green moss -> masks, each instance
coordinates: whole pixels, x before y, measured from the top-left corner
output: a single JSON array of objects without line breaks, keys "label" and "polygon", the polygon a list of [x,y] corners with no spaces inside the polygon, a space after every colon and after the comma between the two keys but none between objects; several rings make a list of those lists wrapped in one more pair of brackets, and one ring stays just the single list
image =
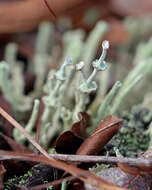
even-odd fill
[{"label": "green moss", "polygon": [[15,187],[13,183],[17,180],[17,176],[14,176],[14,177],[10,179],[6,182],[3,184],[3,190],[15,190]]},{"label": "green moss", "polygon": [[147,118],[147,117],[149,114],[150,113],[148,109],[141,108],[138,106],[134,107],[133,106],[132,110],[123,114],[124,123],[123,125],[116,136],[109,142],[105,148],[105,150],[109,152],[110,155],[115,155],[114,147],[118,149],[123,156],[131,157],[135,157],[141,153],[142,152],[146,151],[148,148],[150,139],[149,135],[144,132],[148,129],[148,128],[151,121],[152,121],[152,117],[149,117],[148,121]]}]

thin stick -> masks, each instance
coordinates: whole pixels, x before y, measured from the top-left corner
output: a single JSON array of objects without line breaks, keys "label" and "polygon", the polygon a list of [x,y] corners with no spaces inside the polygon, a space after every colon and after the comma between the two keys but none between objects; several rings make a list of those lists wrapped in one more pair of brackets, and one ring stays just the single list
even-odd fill
[{"label": "thin stick", "polygon": [[74,155],[58,154],[48,154],[55,159],[56,159],[69,162],[76,162],[91,163],[89,162],[94,163],[108,163],[117,164],[118,162],[120,163],[132,165],[143,164],[148,167],[148,166],[152,165],[152,162],[150,160],[142,158],[136,158],[120,157],[103,156],[95,156],[79,155]]},{"label": "thin stick", "polygon": [[[49,154],[50,156],[51,157],[57,160],[65,161],[66,162],[75,162],[92,163],[109,163],[114,164],[121,163],[131,165],[143,165],[147,166],[147,167],[152,165],[152,162],[149,160],[142,158],[127,158],[119,157],[101,156],[95,156],[79,155],[75,155],[57,154]],[[43,156],[39,156],[34,154],[25,153],[21,152],[7,151],[0,151],[0,161],[3,160],[12,159],[27,160],[31,161],[35,159],[35,158],[39,159],[43,158]]]},{"label": "thin stick", "polygon": [[54,186],[60,184],[65,180],[68,181],[72,181],[76,179],[77,178],[73,176],[69,176],[69,177],[58,179],[60,180],[55,180],[55,181],[47,183],[48,184],[39,185],[29,188],[28,186],[28,190],[37,190],[49,187],[50,186]]},{"label": "thin stick", "polygon": [[69,182],[70,182],[76,179],[77,178],[73,176],[69,176],[69,177],[62,178],[58,180],[56,180],[52,182],[47,183],[39,185],[38,185],[31,187],[25,188],[27,187],[22,187],[18,185],[15,184],[15,185],[18,189],[25,190],[37,190],[46,188],[50,186],[55,186],[60,184],[65,180]]}]

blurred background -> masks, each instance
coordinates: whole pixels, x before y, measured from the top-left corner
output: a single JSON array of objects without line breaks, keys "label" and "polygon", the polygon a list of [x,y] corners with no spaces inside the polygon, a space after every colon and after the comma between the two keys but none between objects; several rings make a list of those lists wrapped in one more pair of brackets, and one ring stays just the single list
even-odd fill
[{"label": "blurred background", "polygon": [[[1,80],[1,91],[0,102],[2,107],[25,125],[31,116],[33,102],[35,98],[40,98],[40,109],[38,119],[38,125],[42,114],[43,106],[47,108],[47,103],[43,98],[45,93],[51,100],[50,96],[52,89],[47,82],[47,73],[51,74],[51,70],[57,68],[64,63],[66,56],[71,56],[75,65],[80,61],[84,61],[86,66],[84,70],[87,77],[92,73],[92,61],[100,57],[102,50],[102,42],[107,39],[110,45],[106,59],[108,69],[99,76],[95,76],[99,87],[96,93],[88,94],[89,98],[88,103],[84,103],[85,109],[79,111],[84,111],[89,110],[93,120],[97,113],[97,109],[103,101],[115,82],[119,80],[124,85],[116,97],[113,101],[112,113],[108,105],[102,119],[108,114],[119,114],[122,118],[122,110],[131,110],[134,105],[140,104],[141,109],[147,109],[152,114],[152,88],[151,83],[152,78],[151,74],[152,68],[152,24],[151,20],[152,0],[69,0],[0,0],[0,61],[5,60],[8,64],[10,68],[9,72]],[[75,71],[71,76],[70,87],[66,90],[63,103],[64,111],[60,110],[61,114],[55,121],[61,125],[65,124],[63,131],[66,129],[67,122],[70,128],[74,120],[71,116],[73,114],[71,110],[77,108],[77,106],[74,93],[72,89],[80,79]],[[64,119],[67,115],[63,117],[62,111],[67,114],[71,114],[69,121],[61,122],[61,118]],[[125,80],[128,81],[123,83],[124,79],[133,68],[136,70]],[[2,76],[6,70],[2,66],[0,71]],[[151,122],[151,114],[147,125]],[[55,130],[51,138],[57,134]],[[11,131],[6,134],[13,136]],[[47,132],[49,127],[45,124]],[[47,146],[49,141],[43,145]],[[139,77],[144,79],[139,81]],[[68,106],[68,111],[64,108]],[[95,127],[97,123],[93,121]],[[118,103],[116,107],[115,101]],[[132,115],[135,115],[134,110]],[[118,88],[120,87],[117,82]],[[93,105],[89,105],[93,102]]]},{"label": "blurred background", "polygon": [[[91,122],[90,129],[86,129],[82,132],[85,137],[90,135],[99,124],[107,115],[114,114],[124,119],[124,125],[112,143],[105,147],[102,154],[108,155],[116,155],[116,151],[111,147],[118,148],[123,156],[137,156],[142,152],[152,145],[152,65],[152,0],[0,0],[0,106],[3,108],[19,122],[20,122],[31,135],[36,136],[36,140],[49,152],[52,152],[52,147],[58,147],[55,141],[60,134],[66,130],[71,130],[72,124],[78,120],[78,113],[83,112],[89,114]],[[86,79],[93,74],[93,64],[91,64],[94,60],[98,61],[105,46],[106,51],[102,63],[107,68],[104,72],[100,72],[95,76],[91,78],[96,80],[91,82],[89,92],[83,91],[84,80],[80,80],[82,76],[78,71],[83,69]],[[0,116],[0,132],[20,143],[31,148],[31,146],[24,136],[22,135]],[[9,150],[6,145],[7,144],[0,133],[0,149],[5,150]],[[73,66],[83,60],[85,65],[81,64],[73,70],[70,68],[71,60],[67,55],[71,57]],[[67,151],[67,145],[60,146],[60,140],[59,143],[59,150],[63,148]],[[73,151],[73,144],[67,140],[67,144],[72,146],[71,150]],[[63,135],[63,141],[61,136],[62,143],[68,137]],[[76,149],[80,146],[79,138],[77,143]],[[83,100],[77,99],[76,94],[79,98],[84,95]],[[83,121],[83,114],[79,119]],[[67,66],[65,70],[61,65]],[[89,120],[84,118],[85,122]],[[59,74],[63,74],[62,78]]]},{"label": "blurred background", "polygon": [[[110,44],[117,45],[126,42],[128,38],[128,32],[124,26],[124,20],[129,17],[132,17],[131,21],[136,18],[139,19],[139,17],[148,17],[148,19],[151,19],[152,2],[149,0],[141,1],[143,0],[114,0],[116,1],[108,0],[75,0],[71,1],[65,0],[63,1],[47,0],[50,7],[56,15],[56,17],[49,11],[47,6],[44,0],[0,0],[0,58],[3,59],[3,51],[6,43],[10,42],[9,41],[18,43],[19,47],[19,56],[30,56],[34,50],[35,38],[37,31],[38,25],[43,21],[49,21],[55,24],[55,30],[61,32],[64,30],[68,30],[72,28],[83,28],[88,34],[95,25],[99,20],[103,20],[107,22],[110,26],[105,38],[110,41]],[[144,21],[140,21],[141,25],[144,24]]]}]

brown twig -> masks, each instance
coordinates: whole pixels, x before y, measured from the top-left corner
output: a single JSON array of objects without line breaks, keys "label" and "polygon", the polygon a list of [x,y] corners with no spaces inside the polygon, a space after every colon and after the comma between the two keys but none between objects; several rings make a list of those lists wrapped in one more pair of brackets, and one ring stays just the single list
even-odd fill
[{"label": "brown twig", "polygon": [[77,178],[73,176],[69,176],[69,177],[62,178],[58,180],[56,180],[52,182],[50,182],[46,184],[39,185],[32,187],[28,187],[28,189],[26,187],[25,190],[36,190],[37,190],[49,187],[50,186],[54,186],[60,184],[65,180],[68,181],[72,181],[76,179]]},{"label": "brown twig", "polygon": [[50,156],[54,158],[55,159],[56,159],[69,162],[78,162],[91,163],[89,162],[94,163],[108,163],[117,164],[119,162],[124,164],[135,165],[139,164],[143,164],[147,166],[150,166],[152,163],[151,161],[146,159],[140,158],[133,158],[117,157],[101,156],[95,156],[79,155],[72,155],[56,154],[50,154]]},{"label": "brown twig", "polygon": [[[131,165],[143,165],[147,166],[147,167],[152,165],[152,162],[149,160],[142,158],[124,158],[118,157],[100,156],[96,156],[78,155],[58,154],[49,154],[50,156],[51,157],[57,160],[59,160],[67,162],[75,162],[92,163],[106,163],[117,164],[118,162],[121,163]],[[43,156],[40,156],[33,154],[26,153],[20,152],[4,151],[0,151],[0,160],[15,159],[24,160],[35,161],[36,158],[39,159],[43,158]]]}]

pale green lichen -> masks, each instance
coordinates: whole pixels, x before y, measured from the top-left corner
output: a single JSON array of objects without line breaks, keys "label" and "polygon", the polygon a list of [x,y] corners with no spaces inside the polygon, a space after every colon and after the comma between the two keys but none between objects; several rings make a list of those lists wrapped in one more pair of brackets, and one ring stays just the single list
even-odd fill
[{"label": "pale green lichen", "polygon": [[[38,115],[40,102],[38,99],[35,99],[32,113],[30,118],[26,126],[25,125],[25,130],[30,133],[32,133],[33,130],[35,126]],[[21,135],[19,131],[17,131],[19,130],[15,128],[13,132],[14,138],[15,138],[17,142],[21,142],[24,143],[26,139],[27,138],[23,135]]]},{"label": "pale green lichen", "polygon": [[[144,50],[151,46],[151,41],[146,44],[137,50],[134,62],[138,58],[139,62],[131,72],[127,76],[123,82],[117,81],[107,94],[109,85],[108,81],[110,76],[110,72],[109,65],[105,61],[109,45],[109,41],[103,41],[102,46],[102,52],[100,58],[94,61],[93,60],[97,53],[98,46],[101,39],[108,29],[108,25],[104,22],[100,21],[90,33],[85,41],[85,34],[83,30],[73,30],[63,33],[62,40],[63,51],[60,60],[58,57],[59,69],[48,70],[48,66],[53,63],[52,51],[52,47],[55,43],[50,36],[54,34],[54,26],[47,23],[41,24],[38,35],[35,50],[35,54],[33,60],[33,71],[36,76],[36,80],[33,91],[25,97],[24,92],[24,85],[22,65],[18,63],[16,56],[17,52],[17,46],[14,44],[9,45],[6,49],[6,53],[5,57],[9,64],[5,62],[0,64],[0,88],[4,96],[11,105],[16,116],[26,115],[32,108],[32,103],[35,98],[39,98],[44,93],[42,99],[44,106],[40,123],[40,135],[39,139],[40,143],[43,147],[48,148],[49,143],[53,138],[56,135],[62,131],[70,129],[72,125],[72,123],[78,120],[78,113],[86,111],[93,117],[93,127],[96,127],[105,116],[117,113],[121,104],[123,103],[124,99],[139,81],[151,71],[152,67],[151,54],[150,50],[147,52]],[[33,107],[33,111],[28,123],[24,125],[26,130],[34,136],[33,132],[39,109],[38,105]],[[86,110],[86,108],[90,102],[89,98],[92,93],[96,93],[96,98]],[[25,142],[25,138],[18,138],[14,129],[14,135],[15,139],[22,143]],[[30,70],[32,64],[28,64],[28,69]],[[141,52],[145,52],[141,56],[138,56]],[[23,121],[20,117],[19,121]]]},{"label": "pale green lichen", "polygon": [[93,81],[98,71],[102,71],[106,69],[106,64],[105,60],[107,52],[107,50],[109,47],[109,43],[108,41],[104,41],[102,44],[102,46],[103,50],[101,55],[100,58],[92,63],[93,69],[92,73],[90,75],[86,80],[86,78],[82,70],[83,70],[84,64],[85,63],[81,62],[77,65],[77,70],[81,71],[82,75],[82,79],[83,79],[81,83],[77,86],[78,92],[76,94],[76,104],[75,109],[73,113],[73,119],[74,121],[78,119],[77,116],[79,112],[83,112],[85,109],[85,107],[89,100],[89,94],[97,90],[97,83],[94,81]]},{"label": "pale green lichen", "polygon": [[90,33],[86,41],[81,59],[82,60],[87,64],[87,67],[85,67],[85,72],[89,74],[90,72],[90,64],[93,60],[96,54],[98,48],[97,44],[99,44],[101,40],[101,39],[108,30],[108,24],[106,22],[101,21],[97,22],[97,23],[95,27]]},{"label": "pale green lichen", "polygon": [[151,51],[152,47],[152,38],[151,38],[147,41],[149,42],[146,42],[142,43],[144,42],[139,43],[139,45],[137,46],[135,55],[134,62],[135,65],[142,61],[143,60],[145,60],[152,56],[152,49]]},{"label": "pale green lichen", "polygon": [[111,113],[111,104],[115,96],[122,84],[121,85],[120,81],[117,81],[113,86],[111,90],[109,92],[104,99],[105,100],[102,100],[98,109],[97,116],[97,120],[98,118],[97,123],[98,123],[105,118],[105,116],[109,114],[110,111]]},{"label": "pale green lichen", "polygon": [[143,61],[136,66],[127,76],[122,84],[122,86],[119,92],[116,97],[115,97],[113,106],[111,108],[111,114],[114,114],[119,108],[123,100],[128,94],[135,85],[138,84],[141,79],[151,72],[152,68],[152,59],[150,58],[145,61]]},{"label": "pale green lichen", "polygon": [[[10,68],[8,64],[7,63],[3,61],[0,65],[0,88],[4,96],[10,104],[14,113],[17,117],[17,115],[20,117],[18,118],[22,118],[22,113],[24,116],[24,111],[25,113],[30,110],[31,106],[31,98],[27,96],[24,95],[23,92],[18,91],[14,90],[17,88],[17,84],[14,84],[10,77],[9,76],[10,72]],[[19,113],[20,115],[18,115]]]},{"label": "pale green lichen", "polygon": [[11,65],[12,70],[13,68],[13,67],[17,60],[18,47],[17,44],[13,43],[10,43],[6,46],[5,51],[4,60]]},{"label": "pale green lichen", "polygon": [[44,22],[40,24],[38,33],[36,43],[35,50],[35,54],[33,60],[31,60],[34,66],[33,71],[34,69],[34,74],[36,75],[36,79],[34,87],[34,91],[32,95],[33,97],[37,97],[41,95],[44,82],[47,71],[47,68],[48,66],[51,62],[51,56],[50,51],[51,53],[51,48],[53,45],[54,44],[52,36],[54,32],[54,27],[52,24],[45,22]]},{"label": "pale green lichen", "polygon": [[67,186],[67,181],[65,180],[64,179],[61,186],[61,190],[66,190]]}]

